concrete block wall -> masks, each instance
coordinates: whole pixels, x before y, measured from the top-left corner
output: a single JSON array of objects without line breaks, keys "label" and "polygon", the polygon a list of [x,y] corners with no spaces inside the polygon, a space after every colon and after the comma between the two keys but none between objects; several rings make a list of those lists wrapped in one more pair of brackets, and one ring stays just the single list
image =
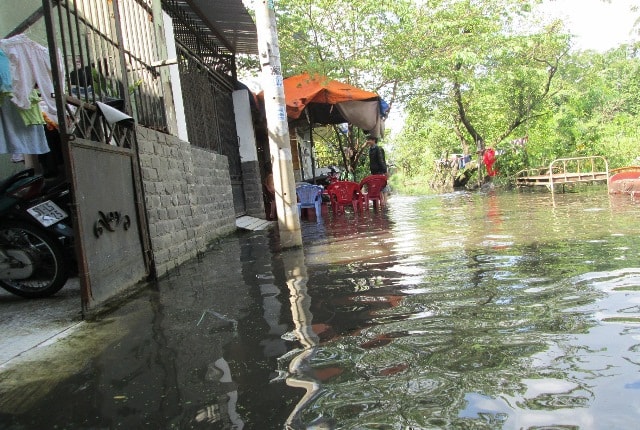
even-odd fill
[{"label": "concrete block wall", "polygon": [[265,219],[266,217],[262,187],[259,162],[257,160],[251,161],[242,162],[242,169],[245,200],[245,204],[246,214],[258,218]]},{"label": "concrete block wall", "polygon": [[209,244],[217,238],[233,232],[236,228],[232,194],[227,157],[199,148],[194,147],[176,137],[142,127],[136,128],[147,215],[153,254],[157,276],[161,277],[171,270],[205,250]]}]

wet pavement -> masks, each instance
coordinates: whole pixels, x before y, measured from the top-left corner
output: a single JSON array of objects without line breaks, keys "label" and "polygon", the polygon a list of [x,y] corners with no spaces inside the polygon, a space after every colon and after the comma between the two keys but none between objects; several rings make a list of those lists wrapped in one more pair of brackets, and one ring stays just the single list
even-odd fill
[{"label": "wet pavement", "polygon": [[[12,360],[16,359],[34,349],[46,346],[72,333],[83,323],[79,278],[75,277],[68,280],[63,289],[51,297],[33,300],[28,300],[12,294],[5,290],[0,288],[0,371],[10,365]],[[268,230],[274,223],[257,219],[252,217],[240,217],[236,223],[239,229],[255,231]]]},{"label": "wet pavement", "polygon": [[[273,232],[240,232],[223,240],[203,256],[184,265],[156,284],[140,292],[116,310],[90,321],[79,322],[79,293],[76,288],[64,288],[55,299],[28,301],[3,295],[0,302],[11,314],[3,312],[2,325],[12,335],[2,338],[5,361],[0,371],[0,428],[51,428],[51,422],[63,428],[137,428],[144,425],[154,428],[209,428],[216,423],[239,420],[233,408],[238,376],[232,375],[229,362],[242,366],[241,383],[248,379],[261,381],[262,388],[246,394],[279,416],[274,420],[284,422],[287,410],[279,407],[293,401],[284,399],[280,389],[269,395],[270,382],[278,373],[258,365],[265,354],[275,360],[289,349],[281,336],[290,324],[273,321],[273,328],[242,324],[255,311],[279,317],[283,303],[273,298],[281,294],[272,286],[274,257],[268,249],[276,243]],[[262,308],[253,306],[257,300],[266,306]],[[263,338],[265,328],[274,334]]]},{"label": "wet pavement", "polygon": [[9,365],[12,360],[25,353],[37,347],[46,345],[71,332],[82,322],[81,302],[79,282],[78,278],[72,278],[67,283],[56,295],[45,299],[29,300],[14,295],[0,288],[0,370]]}]

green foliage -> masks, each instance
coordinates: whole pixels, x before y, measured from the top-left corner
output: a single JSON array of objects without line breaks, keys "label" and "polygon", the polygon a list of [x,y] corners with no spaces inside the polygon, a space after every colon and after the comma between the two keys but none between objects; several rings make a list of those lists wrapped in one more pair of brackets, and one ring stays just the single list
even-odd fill
[{"label": "green foliage", "polygon": [[379,91],[389,84],[387,76],[393,76],[392,62],[387,61],[390,55],[389,48],[389,39],[402,30],[410,9],[411,2],[407,0],[396,0],[392,2],[383,2],[368,0],[355,2],[343,0],[282,0],[277,2],[276,9],[281,58],[284,77],[304,72],[317,73],[372,91]]},{"label": "green foliage", "polygon": [[588,51],[575,53],[570,56],[559,76],[561,80],[560,89],[554,96],[549,115],[536,121],[528,149],[530,166],[537,166],[559,157],[594,155],[606,156],[613,168],[631,164],[639,154],[638,145],[638,122],[636,113],[638,109],[637,93],[640,89],[637,78],[640,65],[640,60],[637,55],[636,46],[623,46],[617,49],[602,53]]},{"label": "green foliage", "polygon": [[[390,50],[389,40],[401,33],[408,20],[411,0],[399,0],[384,3],[368,0],[356,2],[340,0],[283,0],[276,3],[278,31],[283,76],[291,76],[302,72],[317,73],[379,94],[392,105],[394,98],[393,93],[397,80]],[[351,127],[346,135],[334,129],[334,133],[322,133],[317,140],[330,148],[320,148],[320,144],[316,145],[319,165],[335,164],[356,173],[363,172],[368,165],[364,142],[364,132]]]},{"label": "green foliage", "polygon": [[368,155],[368,148],[365,144],[366,137],[364,132],[354,127],[349,127],[347,131],[336,125],[330,126],[315,126],[313,130],[315,159],[318,165],[323,167],[328,166],[337,166],[343,172],[350,172],[357,178],[362,178],[369,174]]},{"label": "green foliage", "polygon": [[[567,39],[556,24],[524,36],[522,31],[511,31],[532,10],[528,2],[497,0],[488,2],[438,1],[427,2],[417,9],[412,43],[406,42],[407,34],[401,44],[411,46],[409,66],[405,71],[413,80],[409,97],[404,100],[409,113],[406,128],[394,148],[402,154],[400,163],[407,174],[423,174],[432,167],[434,161],[453,153],[473,154],[487,146],[497,147],[526,134],[526,126],[548,111],[551,91],[550,86],[560,61],[567,49]],[[521,167],[524,157],[519,154],[510,154],[503,160],[504,170],[511,171]],[[425,44],[416,40],[423,34],[429,34]]]},{"label": "green foliage", "polygon": [[393,192],[397,192],[403,195],[424,195],[433,193],[433,191],[429,185],[430,179],[430,175],[416,175],[409,177],[402,172],[398,172],[389,177],[389,184]]},{"label": "green foliage", "polygon": [[[591,155],[604,155],[613,167],[631,164],[638,156],[638,96],[639,67],[637,47],[627,46],[602,54],[591,52],[566,53],[569,40],[557,22],[537,33],[515,35],[492,26],[484,20],[488,8],[478,8],[465,16],[476,21],[465,26],[485,35],[463,32],[473,43],[475,50],[471,53],[466,43],[458,43],[460,34],[445,41],[449,51],[434,49],[430,55],[439,65],[419,71],[418,78],[429,83],[416,88],[419,95],[406,104],[409,113],[407,124],[402,136],[398,137],[396,149],[401,156],[399,163],[407,175],[424,175],[434,160],[448,154],[465,151],[464,141],[471,137],[460,123],[460,108],[487,145],[499,149],[499,155],[496,165],[502,177],[510,177],[522,169],[547,165],[555,158]],[[432,29],[450,28],[446,15],[434,10]],[[460,83],[462,104],[457,106],[449,89],[456,81]],[[526,135],[529,139],[524,147],[511,142]],[[459,62],[460,68],[452,73],[451,58]],[[551,81],[549,72],[553,66],[555,75]],[[452,22],[461,22],[459,17],[451,17]],[[550,91],[544,93],[547,83]]]},{"label": "green foliage", "polygon": [[[613,167],[630,164],[639,156],[638,141],[640,102],[640,66],[637,46],[625,46],[605,53],[569,51],[571,40],[560,21],[540,25],[533,6],[537,0],[488,0],[480,2],[465,0],[398,0],[393,2],[330,0],[281,0],[276,3],[283,76],[304,72],[317,72],[368,90],[377,92],[391,104],[403,106],[407,120],[402,133],[384,141],[388,159],[394,163],[401,187],[418,189],[433,172],[436,160],[455,153],[476,155],[476,151],[490,145],[498,150],[497,166],[501,177],[508,178],[522,169],[547,165],[555,158],[588,155],[604,155]],[[334,130],[316,138],[316,155],[320,163],[351,167],[358,173],[365,172],[368,163],[363,146],[363,137],[358,131],[343,137]],[[526,145],[514,144],[513,140],[527,136]]]}]

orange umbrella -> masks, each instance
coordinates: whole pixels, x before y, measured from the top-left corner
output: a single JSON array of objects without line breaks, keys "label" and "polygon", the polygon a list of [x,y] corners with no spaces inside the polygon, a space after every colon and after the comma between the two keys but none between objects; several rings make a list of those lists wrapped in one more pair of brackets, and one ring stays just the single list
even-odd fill
[{"label": "orange umbrella", "polygon": [[[306,111],[306,117],[311,124],[331,124],[350,123],[366,131],[370,131],[375,135],[380,135],[383,128],[380,109],[381,99],[376,93],[368,91],[323,76],[305,73],[284,79],[283,86],[288,120],[298,120]],[[261,92],[258,97],[263,98],[265,93]]]},{"label": "orange umbrella", "polygon": [[310,112],[313,122],[323,124],[330,124],[350,122],[358,126],[362,123],[366,127],[360,127],[368,130],[374,128],[379,119],[379,96],[375,93],[371,92],[322,76],[303,73],[283,80],[287,115],[291,119],[298,119],[306,108]]},{"label": "orange umbrella", "polygon": [[[283,86],[287,116],[290,122],[303,118],[307,120],[312,130],[314,124],[333,124],[350,123],[371,134],[378,137],[382,136],[384,128],[384,119],[381,114],[381,99],[376,93],[364,90],[329,78],[325,76],[304,73],[283,79]],[[315,163],[312,163],[312,177],[315,177]],[[310,133],[312,148],[313,146],[313,133]],[[261,92],[258,97],[263,98],[265,93]]]}]

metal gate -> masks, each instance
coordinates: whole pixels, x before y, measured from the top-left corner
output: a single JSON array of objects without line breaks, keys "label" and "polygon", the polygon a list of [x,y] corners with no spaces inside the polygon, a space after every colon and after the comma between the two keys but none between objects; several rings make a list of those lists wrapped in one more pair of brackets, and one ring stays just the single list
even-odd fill
[{"label": "metal gate", "polygon": [[211,150],[228,158],[230,178],[233,192],[235,213],[239,216],[245,213],[245,205],[241,161],[235,121],[232,93],[234,89],[223,82],[204,66],[197,59],[182,48],[179,55],[180,75],[188,134],[191,145]]},{"label": "metal gate", "polygon": [[135,168],[137,161],[134,149],[106,145],[103,147],[90,140],[76,138],[68,142],[69,159],[73,174],[73,187],[76,206],[76,230],[83,261],[81,267],[81,279],[83,291],[83,306],[86,308],[115,296],[117,292],[146,279],[149,273],[149,262],[146,258],[145,242],[146,228],[144,221],[144,215],[138,205],[139,200],[136,185],[140,181]]},{"label": "metal gate", "polygon": [[74,223],[83,309],[88,309],[116,296],[121,291],[146,279],[152,271],[150,244],[142,195],[142,184],[137,155],[134,121],[127,119],[134,115],[139,123],[159,129],[166,128],[160,83],[151,64],[154,50],[151,0],[43,0],[43,10],[47,31],[58,114],[58,126],[62,143],[66,170],[72,182],[74,201]]},{"label": "metal gate", "polygon": [[230,176],[233,193],[235,214],[239,216],[246,214],[241,161],[236,127],[232,93],[235,89],[236,75],[234,54],[220,46],[218,41],[197,15],[191,11],[183,0],[163,0],[163,6],[172,19],[178,53],[177,55],[189,141],[191,145],[211,150],[228,158]]}]

